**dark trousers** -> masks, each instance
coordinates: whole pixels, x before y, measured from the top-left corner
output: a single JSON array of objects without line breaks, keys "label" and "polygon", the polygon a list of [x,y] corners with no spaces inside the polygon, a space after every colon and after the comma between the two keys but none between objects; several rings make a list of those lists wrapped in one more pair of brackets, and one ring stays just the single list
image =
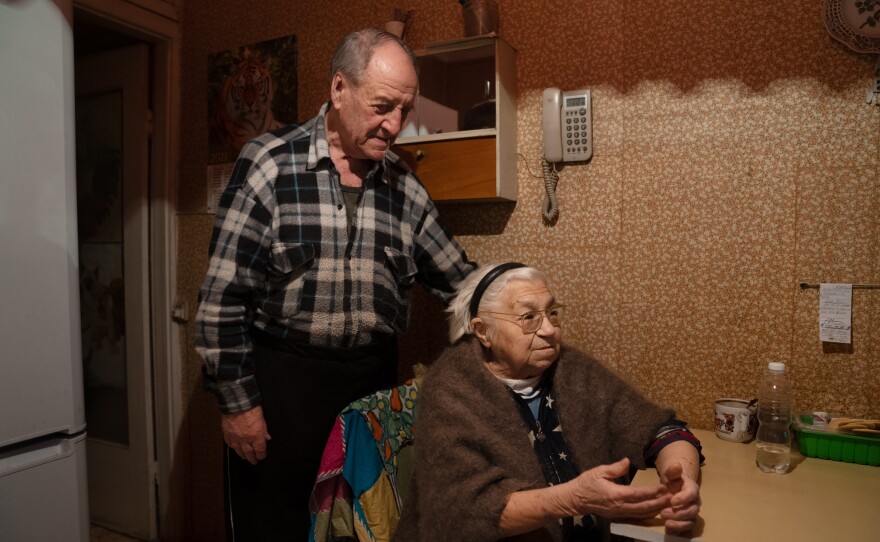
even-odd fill
[{"label": "dark trousers", "polygon": [[227,535],[228,542],[307,541],[310,522],[308,504],[325,444],[337,415],[350,402],[379,389],[388,388],[396,383],[397,344],[395,339],[370,347],[340,350],[281,343],[257,331],[254,342],[254,357],[264,416],[270,436],[265,459],[253,466],[224,445],[224,471]]}]

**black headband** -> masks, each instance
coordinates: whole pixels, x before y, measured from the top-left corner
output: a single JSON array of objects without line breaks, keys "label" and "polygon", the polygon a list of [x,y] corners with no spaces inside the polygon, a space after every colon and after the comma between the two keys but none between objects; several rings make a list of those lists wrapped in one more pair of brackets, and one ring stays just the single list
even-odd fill
[{"label": "black headband", "polygon": [[509,262],[497,266],[487,273],[480,281],[475,289],[469,305],[471,318],[476,317],[478,310],[480,301],[485,291],[492,282],[505,272],[513,269],[526,267],[526,265],[518,262]]}]

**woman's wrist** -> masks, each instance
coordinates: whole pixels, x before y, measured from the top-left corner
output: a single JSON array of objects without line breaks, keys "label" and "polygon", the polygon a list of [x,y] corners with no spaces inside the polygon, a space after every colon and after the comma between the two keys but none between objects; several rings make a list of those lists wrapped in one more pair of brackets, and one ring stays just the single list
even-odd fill
[{"label": "woman's wrist", "polygon": [[562,484],[551,486],[546,489],[548,493],[546,496],[547,508],[546,512],[549,520],[557,520],[561,518],[569,517],[584,514],[576,508],[573,492],[573,483],[570,481]]},{"label": "woman's wrist", "polygon": [[512,493],[502,514],[500,524],[504,536],[512,536],[531,531],[565,517],[577,515],[571,493],[571,486],[570,482],[538,489],[520,491]]}]

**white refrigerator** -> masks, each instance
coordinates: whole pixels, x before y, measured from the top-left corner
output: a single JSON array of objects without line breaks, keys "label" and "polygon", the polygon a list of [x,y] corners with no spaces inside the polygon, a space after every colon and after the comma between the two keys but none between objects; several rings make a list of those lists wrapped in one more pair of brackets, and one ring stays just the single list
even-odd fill
[{"label": "white refrigerator", "polygon": [[0,238],[0,541],[89,541],[89,532],[79,306],[74,135],[73,37],[69,20],[51,0],[0,2]]}]

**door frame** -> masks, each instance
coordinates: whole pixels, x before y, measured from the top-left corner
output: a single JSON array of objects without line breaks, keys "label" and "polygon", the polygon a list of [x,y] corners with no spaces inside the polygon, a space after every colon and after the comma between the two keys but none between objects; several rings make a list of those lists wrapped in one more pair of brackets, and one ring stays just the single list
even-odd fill
[{"label": "door frame", "polygon": [[109,27],[152,44],[153,52],[152,80],[153,112],[149,186],[150,222],[149,231],[151,328],[156,450],[159,534],[163,540],[181,540],[184,533],[185,482],[181,472],[174,472],[174,464],[180,465],[183,461],[177,445],[183,418],[182,373],[179,326],[172,319],[176,297],[177,239],[177,205],[180,98],[179,94],[181,33],[177,0],[73,0],[74,7],[97,17]]}]

